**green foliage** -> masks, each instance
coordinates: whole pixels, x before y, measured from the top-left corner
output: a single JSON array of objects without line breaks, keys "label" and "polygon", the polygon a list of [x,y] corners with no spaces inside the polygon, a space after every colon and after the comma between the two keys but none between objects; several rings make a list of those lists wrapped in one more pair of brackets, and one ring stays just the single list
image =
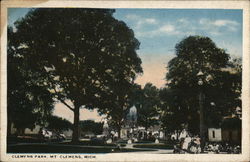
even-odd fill
[{"label": "green foliage", "polygon": [[134,37],[133,31],[126,26],[123,22],[117,20],[112,17],[113,10],[83,9],[36,9],[28,14],[25,19],[17,23],[18,41],[28,46],[26,49],[28,58],[33,60],[30,66],[45,69],[43,67],[50,68],[49,73],[53,77],[54,81],[53,86],[58,85],[61,91],[59,97],[63,98],[67,98],[75,102],[81,102],[81,105],[88,105],[93,108],[95,99],[104,94],[110,92],[110,87],[119,82],[127,82],[135,77],[135,73],[141,71],[140,60],[134,51],[138,49],[139,43]]},{"label": "green foliage", "polygon": [[[185,38],[176,45],[176,56],[169,63],[167,68],[168,72],[166,75],[167,87],[161,91],[161,98],[164,102],[164,114],[162,119],[166,124],[169,130],[173,131],[176,126],[176,129],[181,129],[180,124],[187,125],[192,132],[197,133],[199,126],[199,113],[198,94],[202,90],[205,95],[205,102],[204,104],[206,117],[205,121],[207,126],[217,126],[221,123],[222,117],[231,113],[231,110],[237,106],[241,106],[240,96],[241,94],[241,61],[231,61],[229,55],[222,49],[218,48],[210,38],[198,36],[190,36]],[[200,78],[204,84],[201,86],[197,85]],[[202,78],[198,77],[197,75],[201,70],[203,74]]]},{"label": "green foliage", "polygon": [[92,132],[97,135],[100,134],[102,134],[103,130],[103,123],[99,122],[95,122],[91,120],[83,120],[85,121],[80,121],[80,127],[82,130],[88,132],[86,131]]},{"label": "green foliage", "polygon": [[48,126],[47,127],[47,128],[61,132],[62,131],[72,129],[72,123],[69,121],[60,117],[54,116],[49,116],[47,119]]},{"label": "green foliage", "polygon": [[[87,9],[77,8],[71,9],[60,8],[54,9],[44,8],[31,10],[26,17],[15,24],[16,29],[14,42],[15,42],[15,49],[20,48],[18,55],[25,58],[28,68],[40,74],[47,79],[47,86],[53,94],[55,98],[63,103],[74,112],[74,127],[73,140],[78,140],[78,135],[79,111],[80,107],[84,107],[90,109],[94,108],[105,109],[109,109],[111,101],[115,100],[117,96],[125,97],[125,93],[119,94],[124,89],[128,89],[135,78],[137,73],[141,73],[142,71],[140,58],[137,56],[136,51],[139,47],[139,42],[134,36],[133,32],[124,22],[116,20],[112,15],[115,10],[105,9]],[[73,106],[68,105],[64,100],[70,100],[73,104]],[[123,102],[121,99],[119,102]]]},{"label": "green foliage", "polygon": [[224,119],[221,126],[222,126],[222,129],[241,129],[242,127],[242,123],[241,119],[237,118],[227,118],[229,119]]},{"label": "green foliage", "polygon": [[33,69],[29,68],[25,59],[18,53],[22,52],[22,49],[17,47],[15,43],[16,39],[15,33],[14,33],[12,28],[8,28],[8,44],[7,67],[7,107],[8,127],[8,131],[10,131],[10,124],[13,123],[16,128],[22,130],[26,128],[34,128],[36,124],[44,125],[44,121],[48,115],[52,112],[54,100],[53,102],[52,96],[48,90],[45,84],[45,78],[41,77],[41,73],[33,71]]},{"label": "green foliage", "polygon": [[107,117],[110,128],[115,130],[118,131],[118,136],[120,136],[120,130],[123,124],[125,124],[125,122],[126,116],[130,108],[133,106],[135,99],[134,91],[135,87],[139,87],[138,86],[137,84],[126,84],[128,85],[120,84],[115,84],[117,85],[113,85],[116,87],[112,94],[107,98],[105,99],[105,103],[107,106],[106,108],[100,109],[99,108],[99,113],[101,114],[105,114]]},{"label": "green foliage", "polygon": [[151,126],[158,124],[158,120],[157,118],[159,115],[158,111],[159,109],[160,104],[159,91],[153,84],[149,83],[147,83],[142,90],[138,85],[135,89],[134,92],[134,104],[136,105],[137,109],[138,120],[137,118],[138,125],[145,127],[147,129]]}]

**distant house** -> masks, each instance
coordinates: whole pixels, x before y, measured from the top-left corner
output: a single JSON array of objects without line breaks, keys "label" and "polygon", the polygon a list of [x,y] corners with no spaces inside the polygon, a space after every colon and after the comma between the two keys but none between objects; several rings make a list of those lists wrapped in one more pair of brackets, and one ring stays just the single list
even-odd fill
[{"label": "distant house", "polygon": [[[33,129],[27,128],[26,127],[22,133],[25,135],[35,135],[39,133],[41,126],[39,125],[35,125],[35,127]],[[12,122],[11,127],[11,134],[18,134],[18,129],[14,127],[14,125]]]},{"label": "distant house", "polygon": [[81,131],[80,134],[80,138],[90,138],[95,137],[95,134],[91,131]]},{"label": "distant house", "polygon": [[[47,130],[46,128],[40,125],[35,125],[35,127],[33,129],[27,128],[24,129],[23,135],[34,136],[36,136],[40,134],[41,133],[40,130],[42,129]],[[65,130],[61,132],[61,133],[65,135],[66,139],[71,139],[72,137],[72,133],[74,132],[70,129],[66,130]],[[18,134],[18,129],[15,128],[13,122],[11,125],[11,132],[12,136],[14,134]]]},{"label": "distant house", "polygon": [[38,134],[39,134],[39,132],[42,127],[39,125],[35,125],[35,128],[32,129],[26,128],[25,127],[24,134],[28,134],[30,135],[33,134],[31,135]]},{"label": "distant house", "polygon": [[65,129],[62,133],[65,135],[66,139],[72,139],[72,137],[73,131],[70,129],[66,130]]},{"label": "distant house", "polygon": [[241,125],[241,119],[236,116],[227,116],[229,117],[224,117],[220,128],[208,128],[208,140],[211,142],[224,142],[236,144],[240,144],[241,142],[241,130],[242,132]]},{"label": "distant house", "polygon": [[208,128],[208,137],[209,141],[214,142],[218,142],[222,141],[222,132],[221,128]]}]

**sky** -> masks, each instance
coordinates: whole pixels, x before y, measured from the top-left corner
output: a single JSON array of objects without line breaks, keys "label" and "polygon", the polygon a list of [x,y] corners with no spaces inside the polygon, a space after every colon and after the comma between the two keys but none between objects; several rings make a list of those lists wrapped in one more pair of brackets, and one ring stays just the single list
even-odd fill
[{"label": "sky", "polygon": [[[134,32],[135,36],[140,41],[140,48],[137,52],[142,61],[143,75],[137,77],[136,82],[143,86],[149,81],[159,88],[163,87],[166,84],[164,79],[167,71],[166,67],[169,60],[171,60],[175,55],[175,45],[184,38],[191,35],[197,35],[209,37],[216,43],[217,47],[225,49],[232,57],[242,57],[242,10],[218,9],[117,9],[113,16],[117,19],[125,22]],[[11,25],[18,19],[24,16],[30,10],[26,8],[12,8],[8,10],[8,24]],[[56,104],[54,114],[61,116],[73,121],[73,113],[61,104]],[[90,111],[83,109],[80,116],[80,120],[93,119],[97,121],[101,121],[103,117],[99,117],[96,110]]]}]

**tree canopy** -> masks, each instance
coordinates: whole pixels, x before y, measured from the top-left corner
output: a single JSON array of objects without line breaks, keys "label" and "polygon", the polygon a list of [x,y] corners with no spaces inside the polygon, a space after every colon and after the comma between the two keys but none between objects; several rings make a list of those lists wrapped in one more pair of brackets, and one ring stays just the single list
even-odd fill
[{"label": "tree canopy", "polygon": [[72,129],[72,123],[69,121],[60,117],[51,115],[46,119],[48,120],[46,120],[48,124],[47,127],[49,129],[50,129],[60,132],[66,130]]},{"label": "tree canopy", "polygon": [[[80,107],[89,108],[97,108],[101,109],[107,107],[106,100],[112,99],[113,93],[117,92],[116,88],[125,88],[132,83],[135,78],[137,73],[141,73],[142,71],[140,58],[137,56],[136,51],[139,47],[139,42],[134,36],[133,32],[124,22],[116,20],[112,15],[115,10],[105,9],[84,9],[80,8],[68,9],[63,8],[51,9],[47,8],[45,9],[35,9],[29,12],[26,17],[19,21],[15,24],[16,32],[12,33],[16,36],[13,39],[16,43],[15,49],[23,49],[18,54],[26,58],[28,67],[34,71],[38,71],[44,78],[47,78],[46,84],[56,99],[65,104],[70,110],[74,111],[74,122],[73,141],[77,141],[79,134],[78,130],[79,118],[79,111]],[[72,105],[68,104],[67,100],[71,101]],[[117,87],[118,84],[123,86]]]},{"label": "tree canopy", "polygon": [[145,127],[146,131],[150,126],[153,126],[159,124],[158,121],[159,114],[158,112],[160,105],[159,91],[157,87],[156,87],[151,83],[146,83],[142,90],[140,90],[135,94],[140,97],[139,98],[136,102],[137,109],[138,113],[138,125]]},{"label": "tree canopy", "polygon": [[103,123],[99,122],[97,122],[90,120],[83,120],[85,121],[80,121],[80,129],[81,129],[85,132],[89,132],[87,131],[94,133],[96,135],[102,134],[103,130]]},{"label": "tree canopy", "polygon": [[52,96],[47,87],[43,84],[46,78],[41,77],[41,73],[33,71],[28,65],[26,58],[19,54],[23,52],[22,49],[17,47],[14,37],[13,28],[8,27],[8,42],[7,73],[7,106],[8,130],[8,134],[10,134],[11,122],[17,128],[19,133],[24,133],[24,128],[34,128],[36,124],[43,125],[44,127],[46,118],[50,115],[53,109],[54,103]]},{"label": "tree canopy", "polygon": [[[218,47],[216,45],[210,38],[199,36],[190,36],[177,43],[175,48],[176,56],[169,62],[167,67],[168,71],[166,78],[167,82],[166,87],[162,92],[161,98],[166,103],[164,107],[166,112],[168,111],[167,119],[169,123],[172,120],[181,123],[187,124],[190,130],[196,133],[198,132],[199,114],[198,94],[201,89],[205,95],[205,103],[204,103],[206,118],[206,126],[218,126],[221,122],[221,117],[231,113],[231,109],[241,105],[240,97],[241,93],[241,72],[239,64],[231,62],[229,54],[225,50]],[[199,79],[202,79],[203,85],[199,86]],[[200,72],[202,72],[202,78],[196,75]]]}]

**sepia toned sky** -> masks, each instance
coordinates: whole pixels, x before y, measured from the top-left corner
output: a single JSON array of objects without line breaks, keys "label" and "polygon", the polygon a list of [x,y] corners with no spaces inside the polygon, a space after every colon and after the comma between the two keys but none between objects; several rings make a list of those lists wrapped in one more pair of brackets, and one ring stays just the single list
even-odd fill
[{"label": "sepia toned sky", "polygon": [[[117,19],[124,21],[134,32],[135,36],[140,42],[140,48],[137,52],[142,61],[143,75],[137,77],[136,82],[143,86],[149,81],[159,88],[163,87],[165,83],[164,79],[167,71],[166,67],[169,60],[171,60],[174,56],[176,43],[180,42],[184,38],[191,35],[195,35],[208,36],[215,42],[218,47],[225,49],[233,57],[242,57],[242,10],[216,9],[117,9],[113,16]],[[25,8],[12,8],[8,10],[8,24],[11,25],[19,18],[23,17],[31,9]],[[54,114],[73,121],[73,113],[62,104],[56,104]],[[98,114],[96,110],[90,111],[83,109],[80,116],[80,120],[92,119],[100,122],[103,119]]]}]

